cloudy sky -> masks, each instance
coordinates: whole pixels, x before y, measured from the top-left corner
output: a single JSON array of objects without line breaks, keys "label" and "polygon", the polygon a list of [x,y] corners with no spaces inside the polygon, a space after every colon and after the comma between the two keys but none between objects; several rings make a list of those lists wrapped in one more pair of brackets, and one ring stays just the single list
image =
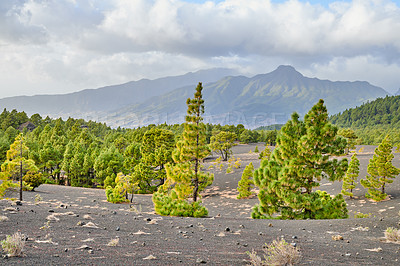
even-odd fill
[{"label": "cloudy sky", "polygon": [[307,76],[333,80],[366,80],[393,93],[400,88],[400,1],[388,0],[321,1],[311,0],[216,0],[212,1],[190,0],[0,0],[0,98],[17,95],[27,95],[65,93],[146,78],[155,78],[215,67],[235,68],[247,75],[270,72],[282,64],[290,64]]}]

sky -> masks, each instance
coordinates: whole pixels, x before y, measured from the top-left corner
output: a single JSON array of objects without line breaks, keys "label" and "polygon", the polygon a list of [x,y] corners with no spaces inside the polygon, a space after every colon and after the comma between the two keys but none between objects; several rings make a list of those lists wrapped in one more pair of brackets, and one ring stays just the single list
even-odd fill
[{"label": "sky", "polygon": [[353,81],[358,80],[367,81],[392,93],[400,89],[400,0],[349,0],[345,1],[287,0],[216,0],[212,1],[190,0],[0,0],[0,98],[19,95],[55,94],[66,93],[147,78],[152,79],[217,67],[233,68],[248,76],[271,72],[280,65],[291,65],[306,76],[332,80]]}]

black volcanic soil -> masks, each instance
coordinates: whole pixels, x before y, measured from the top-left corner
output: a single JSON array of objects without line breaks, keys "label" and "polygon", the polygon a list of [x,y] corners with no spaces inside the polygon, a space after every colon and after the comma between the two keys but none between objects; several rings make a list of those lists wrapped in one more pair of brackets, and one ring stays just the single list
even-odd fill
[{"label": "black volcanic soil", "polygon": [[[209,218],[164,217],[155,214],[150,195],[135,195],[132,204],[113,204],[106,202],[104,190],[46,185],[42,185],[33,192],[25,192],[23,206],[16,206],[14,202],[6,200],[0,200],[0,216],[7,216],[8,220],[0,222],[0,240],[18,231],[28,237],[23,258],[0,258],[0,264],[9,265],[193,265],[197,264],[220,265],[245,265],[250,261],[246,251],[256,250],[261,256],[263,244],[282,237],[289,243],[295,243],[302,253],[301,265],[399,265],[400,245],[383,241],[384,232],[387,227],[400,228],[400,177],[386,188],[392,199],[378,203],[372,202],[364,197],[365,190],[359,186],[355,192],[357,199],[347,200],[350,218],[343,220],[285,220],[252,220],[250,216],[252,206],[258,202],[257,197],[241,200],[236,199],[236,187],[245,165],[252,161],[257,168],[259,164],[258,155],[248,151],[255,148],[256,144],[234,146],[234,155],[242,160],[242,167],[229,174],[214,170],[215,176],[214,184],[203,194],[203,201],[209,210]],[[362,170],[359,177],[365,177],[367,164],[373,153],[374,147],[365,145],[364,151],[359,155]],[[334,194],[340,191],[341,183],[323,182],[320,188]],[[371,214],[370,218],[354,218],[354,214],[358,211]],[[116,246],[107,246],[112,239],[120,239]],[[399,167],[400,155],[395,155],[394,164]],[[40,195],[43,200],[35,204],[35,195]],[[341,235],[343,240],[336,241],[331,238],[336,235]],[[93,227],[81,226],[91,222]],[[211,164],[207,161],[206,168]],[[258,144],[260,151],[262,146]]]}]

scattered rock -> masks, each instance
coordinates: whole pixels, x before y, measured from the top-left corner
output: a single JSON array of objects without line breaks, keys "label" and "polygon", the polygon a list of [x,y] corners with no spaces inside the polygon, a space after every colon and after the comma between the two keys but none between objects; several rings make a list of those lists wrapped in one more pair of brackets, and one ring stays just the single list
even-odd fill
[{"label": "scattered rock", "polygon": [[297,239],[299,237],[295,236],[292,236],[292,239]]},{"label": "scattered rock", "polygon": [[82,226],[86,224],[86,223],[82,221],[78,221],[77,226]]},{"label": "scattered rock", "polygon": [[116,227],[116,231],[120,231],[120,227],[118,227],[120,226]]},{"label": "scattered rock", "polygon": [[294,242],[293,241],[290,245],[294,247],[298,246],[296,245],[298,244]]},{"label": "scattered rock", "polygon": [[336,241],[343,240],[343,236],[339,235],[333,235],[332,238],[332,240]]},{"label": "scattered rock", "polygon": [[87,245],[83,245],[80,247],[75,249],[80,250],[89,250],[93,249],[93,248]]},{"label": "scattered rock", "polygon": [[203,264],[208,263],[206,261],[200,258],[199,257],[196,261],[196,263]]},{"label": "scattered rock", "polygon": [[226,232],[229,232],[230,230],[229,226],[228,228],[227,226],[225,229]]},{"label": "scattered rock", "polygon": [[273,227],[273,225],[274,224],[270,223],[269,222],[268,227]]},{"label": "scattered rock", "polygon": [[157,258],[155,256],[151,255],[148,256],[142,259],[145,260],[154,260]]},{"label": "scattered rock", "polygon": [[22,206],[22,202],[18,200],[15,202],[17,206]]}]

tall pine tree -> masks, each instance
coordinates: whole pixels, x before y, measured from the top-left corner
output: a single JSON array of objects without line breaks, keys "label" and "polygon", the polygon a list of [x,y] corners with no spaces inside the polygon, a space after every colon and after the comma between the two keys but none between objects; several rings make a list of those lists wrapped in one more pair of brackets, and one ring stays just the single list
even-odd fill
[{"label": "tall pine tree", "polygon": [[276,146],[269,160],[264,160],[259,169],[255,170],[254,179],[255,183],[260,189],[259,196],[260,204],[253,208],[252,218],[272,218],[277,216],[282,219],[308,219],[347,218],[346,204],[341,194],[334,198],[325,192],[312,190],[319,187],[319,182],[323,177],[333,181],[342,179],[348,166],[347,159],[340,160],[330,158],[331,156],[343,154],[346,144],[346,139],[337,136],[337,128],[328,122],[328,113],[322,99],[304,116],[304,122],[299,120],[298,114],[294,113],[292,117],[281,130],[277,137]]},{"label": "tall pine tree", "polygon": [[[184,216],[190,216],[199,217],[207,215],[208,211],[198,203],[199,192],[213,183],[213,175],[201,171],[201,163],[205,157],[209,155],[210,151],[206,142],[206,128],[202,120],[202,116],[204,112],[204,101],[202,97],[202,85],[200,82],[197,87],[193,99],[187,99],[187,104],[188,108],[183,131],[182,138],[177,144],[173,156],[176,165],[167,164],[166,167],[167,178],[163,186],[160,187],[157,192],[153,194],[153,200],[156,212],[163,215]],[[191,196],[193,203],[187,201]]]},{"label": "tall pine tree", "polygon": [[368,193],[366,193],[366,197],[372,199],[376,201],[380,201],[384,200],[388,196],[385,192],[385,187],[387,183],[392,183],[394,178],[400,173],[400,169],[397,168],[392,165],[392,160],[394,157],[392,150],[393,146],[388,134],[382,141],[380,145],[375,149],[375,153],[372,159],[370,159],[368,166],[367,171],[369,175],[364,179],[360,181],[363,187],[368,188]]},{"label": "tall pine tree", "polygon": [[357,157],[357,153],[354,153],[351,158],[351,163],[350,161],[349,166],[343,181],[341,193],[344,195],[348,196],[352,199],[354,195],[353,194],[353,190],[355,187],[359,173],[359,169],[360,163]]},{"label": "tall pine tree", "polygon": [[251,161],[245,168],[242,174],[241,179],[238,183],[238,187],[237,190],[239,191],[239,195],[237,197],[238,199],[247,198],[251,196],[252,194],[251,190],[251,186],[254,186],[254,182],[252,178],[253,177],[254,167]]}]

